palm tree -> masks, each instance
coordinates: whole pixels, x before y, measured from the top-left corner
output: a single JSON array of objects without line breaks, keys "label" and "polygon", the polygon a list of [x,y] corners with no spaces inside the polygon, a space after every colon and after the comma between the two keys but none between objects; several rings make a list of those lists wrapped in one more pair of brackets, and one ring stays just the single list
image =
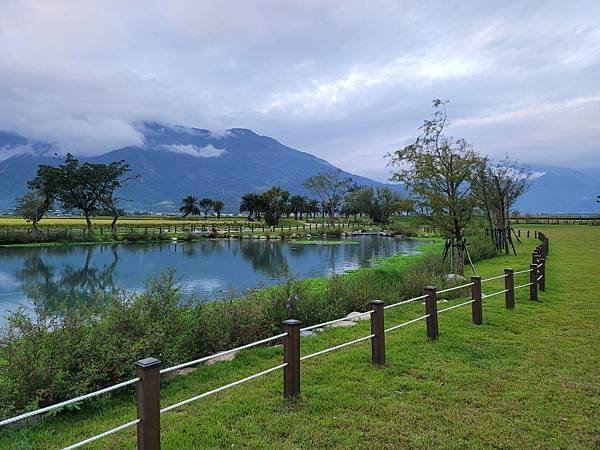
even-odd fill
[{"label": "palm tree", "polygon": [[221,217],[221,212],[223,211],[225,204],[222,200],[214,200],[213,203],[213,208],[217,215],[217,218],[220,219]]},{"label": "palm tree", "polygon": [[208,212],[212,209],[214,204],[212,199],[208,198],[203,198],[198,202],[198,206],[203,210],[205,219],[207,218]]},{"label": "palm tree", "polygon": [[302,214],[305,209],[306,205],[306,197],[299,195],[295,195],[290,198],[290,208],[291,212],[293,212],[295,221],[299,218],[302,219]]},{"label": "palm tree", "polygon": [[181,208],[180,206],[179,211],[183,214],[182,219],[190,215],[200,215],[200,209],[198,208],[197,201],[198,201],[197,197],[193,195],[190,195],[182,200]]},{"label": "palm tree", "polygon": [[248,212],[248,220],[252,219],[252,216],[256,213],[257,220],[260,220],[260,207],[261,199],[259,194],[249,192],[243,195],[241,199],[239,210],[241,212]]},{"label": "palm tree", "polygon": [[307,203],[307,211],[311,214],[313,218],[315,218],[319,211],[319,204],[318,200],[314,199],[310,199]]}]

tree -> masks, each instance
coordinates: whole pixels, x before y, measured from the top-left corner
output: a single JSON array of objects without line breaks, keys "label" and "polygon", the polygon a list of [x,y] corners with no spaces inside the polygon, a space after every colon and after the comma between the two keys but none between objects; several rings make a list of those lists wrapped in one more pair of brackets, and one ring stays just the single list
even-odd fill
[{"label": "tree", "polygon": [[183,214],[182,217],[183,219],[189,215],[193,216],[196,215],[200,215],[201,212],[197,204],[198,200],[196,196],[190,195],[183,199],[179,211]]},{"label": "tree", "polygon": [[64,209],[69,210],[77,209],[81,211],[85,218],[89,235],[93,234],[93,225],[91,219],[91,214],[102,205],[114,207],[116,202],[114,198],[114,192],[123,182],[123,176],[130,171],[129,165],[122,161],[116,161],[109,164],[95,164],[86,162],[82,164],[69,153],[62,164],[56,167],[47,165],[40,165],[35,178],[27,183],[29,188],[39,192],[51,201],[59,201]]},{"label": "tree", "polygon": [[206,219],[209,212],[212,208],[213,208],[214,204],[213,200],[209,198],[203,198],[198,202],[198,206],[203,210],[205,219]]},{"label": "tree", "polygon": [[331,224],[335,225],[335,214],[339,209],[346,195],[353,187],[353,182],[351,177],[344,177],[343,172],[339,169],[334,169],[329,171],[320,173],[305,180],[303,184],[306,189],[313,195],[319,198],[324,206],[324,210],[329,216]]},{"label": "tree", "polygon": [[283,190],[279,187],[273,187],[260,195],[263,209],[265,222],[270,226],[274,227],[277,226],[281,217],[286,211],[289,197],[289,193]]},{"label": "tree", "polygon": [[406,198],[401,198],[398,202],[398,211],[402,212],[406,212],[407,217],[410,213],[415,212],[415,208],[416,204],[415,200],[410,199]]},{"label": "tree", "polygon": [[294,215],[294,219],[298,220],[298,217],[301,221],[303,213],[306,209],[307,205],[307,197],[299,195],[295,195],[290,198],[290,209]]},{"label": "tree", "polygon": [[389,155],[391,165],[396,167],[391,180],[405,183],[419,199],[425,202],[430,213],[429,220],[455,242],[457,252],[452,252],[454,256],[453,266],[458,274],[464,274],[464,230],[471,219],[477,198],[472,188],[476,178],[476,173],[482,162],[482,157],[462,138],[457,139],[444,135],[449,124],[446,109],[447,101],[433,100],[434,111],[431,119],[425,120],[421,128],[422,132],[415,142]]},{"label": "tree", "polygon": [[310,199],[307,203],[307,208],[308,214],[311,214],[313,218],[317,218],[316,217],[320,210],[318,200],[314,199]]},{"label": "tree", "polygon": [[221,218],[221,214],[224,208],[225,204],[222,200],[214,200],[213,203],[213,208],[217,215],[218,220],[219,219]]},{"label": "tree", "polygon": [[28,193],[16,199],[16,206],[15,210],[17,215],[23,217],[26,221],[31,222],[33,229],[38,233],[38,223],[52,207],[52,200],[41,192],[36,190]]},{"label": "tree", "polygon": [[512,159],[507,155],[504,159],[494,164],[486,160],[480,165],[473,187],[478,198],[478,203],[485,215],[490,228],[498,232],[491,235],[495,242],[497,249],[509,253],[509,243],[513,244],[510,236],[511,228],[510,218],[512,209],[516,201],[530,187],[531,172],[529,168]]},{"label": "tree", "polygon": [[354,202],[358,210],[366,213],[375,223],[388,224],[391,215],[398,211],[398,204],[401,199],[400,195],[396,192],[386,187],[377,188],[367,187],[353,193]]},{"label": "tree", "polygon": [[248,212],[248,220],[251,220],[256,213],[256,220],[260,220],[260,204],[261,200],[259,194],[253,193],[247,193],[242,196],[240,203],[239,212]]}]

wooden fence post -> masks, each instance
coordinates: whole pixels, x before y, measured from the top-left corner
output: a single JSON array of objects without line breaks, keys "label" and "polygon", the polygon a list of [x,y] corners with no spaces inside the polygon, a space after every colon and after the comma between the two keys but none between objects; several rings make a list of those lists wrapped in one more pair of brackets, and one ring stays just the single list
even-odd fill
[{"label": "wooden fence post", "polygon": [[542,266],[538,268],[538,277],[542,276],[541,277],[539,281],[539,290],[543,292],[545,292],[545,262],[546,262],[545,258],[540,258],[539,260],[541,265]]},{"label": "wooden fence post", "polygon": [[537,301],[538,299],[538,293],[537,270],[537,263],[536,265],[535,263],[530,265],[530,300],[533,301]]},{"label": "wooden fence post", "polygon": [[161,362],[157,359],[151,357],[140,360],[135,363],[136,367],[137,375],[140,379],[136,386],[137,412],[137,416],[140,421],[137,425],[137,450],[160,450],[160,375],[159,370]]},{"label": "wooden fence post", "polygon": [[481,276],[472,276],[471,279],[472,284],[471,289],[471,295],[473,302],[471,303],[472,307],[472,320],[474,324],[479,325],[483,324],[482,315],[482,303],[481,280]]},{"label": "wooden fence post", "polygon": [[300,393],[300,321],[293,319],[288,319],[283,322],[283,331],[288,334],[283,339],[284,358],[283,362],[288,364],[284,368],[283,374],[284,396],[286,398],[297,397]]},{"label": "wooden fence post", "polygon": [[429,315],[426,319],[427,330],[427,334],[428,338],[432,340],[436,340],[438,335],[437,308],[437,300],[436,287],[432,286],[428,286],[423,289],[427,295],[425,299],[425,307],[426,315]]},{"label": "wooden fence post", "polygon": [[381,300],[373,300],[370,304],[373,312],[371,315],[371,334],[375,335],[371,338],[372,356],[372,365],[385,365],[385,347],[384,324],[384,302]]},{"label": "wooden fence post", "polygon": [[504,270],[505,274],[504,282],[505,280],[505,305],[506,309],[513,309],[515,301],[514,294],[514,271],[511,267]]}]

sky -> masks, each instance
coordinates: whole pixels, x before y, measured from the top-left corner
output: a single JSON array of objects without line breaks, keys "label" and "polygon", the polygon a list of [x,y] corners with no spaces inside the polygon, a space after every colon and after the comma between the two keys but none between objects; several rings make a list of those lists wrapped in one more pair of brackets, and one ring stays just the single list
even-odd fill
[{"label": "sky", "polygon": [[575,168],[600,166],[600,0],[521,1],[436,1],[270,0],[208,1],[180,0],[24,1],[0,0],[0,130],[11,130],[30,138],[52,142],[77,154],[95,154],[142,142],[134,122],[150,120],[209,129],[217,133],[232,127],[249,128],[292,147],[315,154],[351,172],[385,181],[390,174],[383,155],[413,141],[435,98],[448,99],[452,135],[465,138],[479,151],[499,160],[507,153],[525,163],[559,165]]}]

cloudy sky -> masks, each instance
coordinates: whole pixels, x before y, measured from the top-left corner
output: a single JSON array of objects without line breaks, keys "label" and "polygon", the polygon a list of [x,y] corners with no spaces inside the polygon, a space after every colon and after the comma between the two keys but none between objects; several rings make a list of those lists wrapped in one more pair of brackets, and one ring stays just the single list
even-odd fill
[{"label": "cloudy sky", "polygon": [[28,137],[55,142],[79,153],[97,153],[141,141],[131,123],[141,120],[156,120],[220,131],[232,127],[244,127],[275,138],[285,144],[318,155],[351,172],[383,179],[389,175],[382,155],[413,140],[423,119],[430,113],[432,98],[450,99],[449,111],[453,124],[452,135],[468,138],[481,152],[500,158],[507,152],[524,162],[563,165],[573,167],[600,166],[600,0],[518,1],[445,0],[441,1],[334,0],[197,1],[193,0],[85,1],[0,1],[0,129],[16,131]]}]

